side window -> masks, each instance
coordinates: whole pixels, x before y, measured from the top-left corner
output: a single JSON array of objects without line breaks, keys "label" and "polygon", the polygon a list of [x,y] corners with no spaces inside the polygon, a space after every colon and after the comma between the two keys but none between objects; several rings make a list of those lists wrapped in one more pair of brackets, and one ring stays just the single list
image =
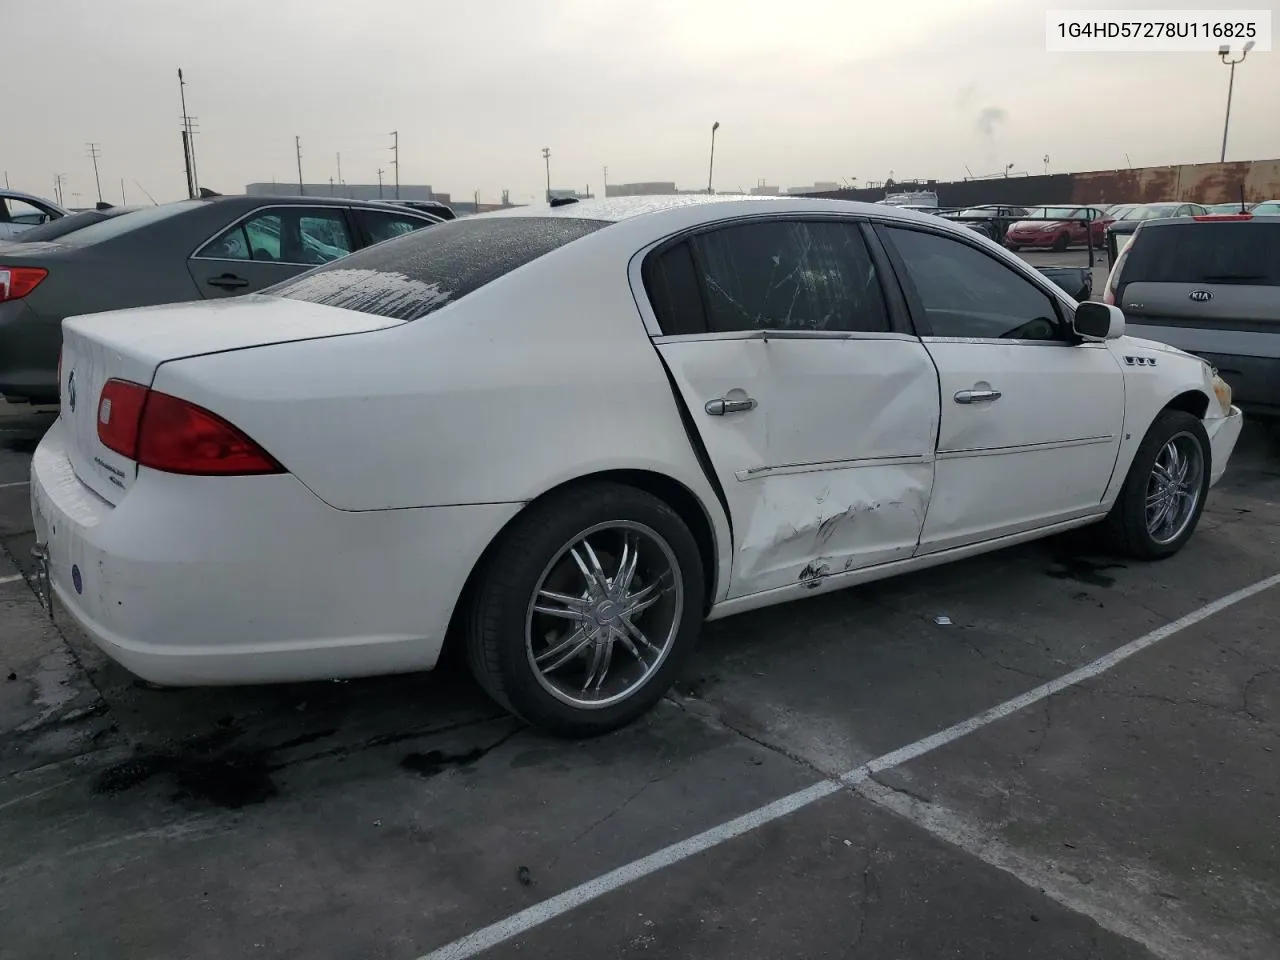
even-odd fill
[{"label": "side window", "polygon": [[683,241],[648,259],[644,268],[644,282],[648,296],[663,333],[669,335],[705,333],[708,327],[696,270],[689,242]]},{"label": "side window", "polygon": [[306,211],[298,219],[299,248],[298,257],[293,262],[312,264],[323,264],[347,255],[354,249],[343,212],[339,209]]},{"label": "side window", "polygon": [[250,259],[267,262],[279,261],[281,257],[282,217],[280,213],[267,213],[244,222],[243,229],[247,239],[247,247]]},{"label": "side window", "polygon": [[910,286],[914,289],[933,336],[955,338],[1001,338],[1052,341],[1067,340],[1067,332],[1052,298],[1024,277],[992,257],[958,241],[927,232],[894,227],[881,230],[902,259]]},{"label": "side window", "polygon": [[430,225],[428,221],[423,219],[403,216],[398,214],[355,207],[354,213],[357,220],[368,235],[370,244],[376,243],[409,233],[422,227]]},{"label": "side window", "polygon": [[7,198],[10,216],[10,222],[30,226],[35,226],[43,224],[49,221],[51,215],[46,211],[28,202],[17,198]]},{"label": "side window", "polygon": [[708,330],[715,332],[770,330],[827,331],[889,331],[890,323],[879,279],[857,224],[839,222],[770,220],[727,227],[695,236],[690,243],[705,297]]}]

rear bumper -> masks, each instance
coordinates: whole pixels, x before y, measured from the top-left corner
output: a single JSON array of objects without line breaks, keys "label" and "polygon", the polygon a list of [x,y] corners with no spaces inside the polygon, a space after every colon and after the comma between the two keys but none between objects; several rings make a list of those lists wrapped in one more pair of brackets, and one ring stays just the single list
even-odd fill
[{"label": "rear bumper", "polygon": [[1224,474],[1241,432],[1243,424],[1243,414],[1239,407],[1233,405],[1227,417],[1202,421],[1210,439],[1211,461],[1210,486],[1216,485]]},{"label": "rear bumper", "polygon": [[57,403],[59,399],[57,376],[57,360],[61,342],[60,322],[47,320],[32,310],[24,299],[0,304],[0,395],[10,399],[31,401],[37,403]]},{"label": "rear bumper", "polygon": [[300,681],[412,671],[434,667],[454,606],[477,557],[520,505],[504,504],[353,513],[333,510],[291,476],[216,478],[178,477],[144,469],[117,507],[102,500],[75,476],[65,448],[63,424],[59,419],[38,445],[31,466],[32,511],[38,542],[47,544],[52,591],[60,604],[106,654],[140,677],[160,684],[199,685]]}]

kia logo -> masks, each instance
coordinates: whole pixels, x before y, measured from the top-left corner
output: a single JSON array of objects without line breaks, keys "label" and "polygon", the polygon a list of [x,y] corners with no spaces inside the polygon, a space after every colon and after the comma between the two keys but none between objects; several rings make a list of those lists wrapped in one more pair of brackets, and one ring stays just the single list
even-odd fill
[{"label": "kia logo", "polygon": [[74,412],[76,408],[76,396],[75,375],[73,370],[68,376],[67,385],[68,401],[70,410]]},{"label": "kia logo", "polygon": [[1206,302],[1212,299],[1214,295],[1210,292],[1205,290],[1194,290],[1189,295],[1189,299],[1196,302]]}]

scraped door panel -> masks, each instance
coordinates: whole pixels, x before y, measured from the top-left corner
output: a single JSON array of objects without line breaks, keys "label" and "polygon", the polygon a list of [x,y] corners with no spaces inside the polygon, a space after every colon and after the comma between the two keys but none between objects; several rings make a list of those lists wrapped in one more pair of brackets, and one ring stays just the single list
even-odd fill
[{"label": "scraped door panel", "polygon": [[[823,335],[674,338],[656,343],[688,407],[728,500],[733,528],[735,557],[728,596],[737,597],[911,556],[918,542],[933,481],[933,452],[939,414],[936,370],[919,340],[898,334]],[[718,401],[756,401],[751,408],[714,415]]]}]

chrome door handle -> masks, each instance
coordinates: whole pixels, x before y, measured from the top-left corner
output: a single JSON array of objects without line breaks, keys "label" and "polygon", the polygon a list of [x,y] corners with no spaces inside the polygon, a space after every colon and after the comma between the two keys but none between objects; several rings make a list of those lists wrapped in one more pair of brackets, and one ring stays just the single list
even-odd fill
[{"label": "chrome door handle", "polygon": [[756,400],[752,398],[737,400],[727,400],[723,398],[717,398],[707,402],[704,408],[706,413],[713,416],[722,416],[728,413],[747,412],[758,406]]},{"label": "chrome door handle", "polygon": [[963,390],[958,392],[954,396],[955,402],[962,404],[969,404],[995,401],[1002,396],[1001,392],[997,390]]}]

